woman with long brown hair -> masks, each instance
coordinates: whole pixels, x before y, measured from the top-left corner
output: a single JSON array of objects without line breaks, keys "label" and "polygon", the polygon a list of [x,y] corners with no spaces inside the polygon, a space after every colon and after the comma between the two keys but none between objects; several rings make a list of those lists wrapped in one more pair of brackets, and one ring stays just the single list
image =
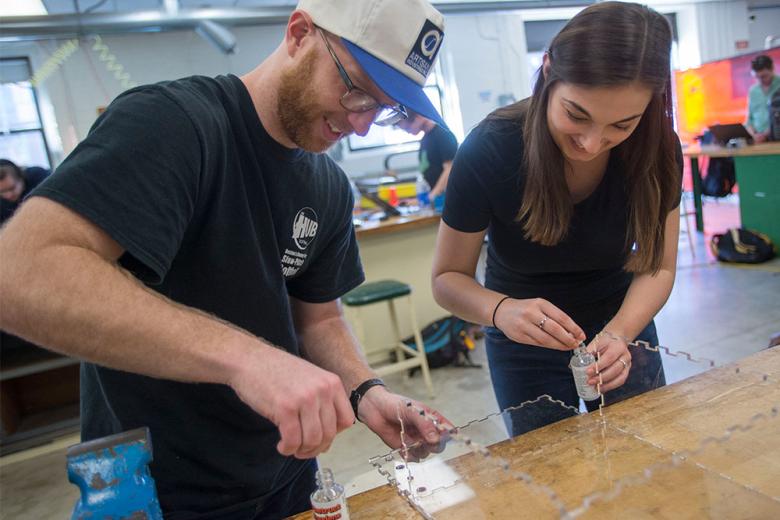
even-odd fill
[{"label": "woman with long brown hair", "polygon": [[[599,352],[599,363],[588,367],[588,384],[599,385],[608,404],[665,384],[660,356],[644,349],[628,348],[626,340],[639,339],[658,344],[653,318],[669,297],[675,277],[682,159],[671,118],[670,66],[671,30],[664,16],[646,7],[623,2],[603,2],[587,8],[571,19],[551,43],[530,98],[493,112],[472,131],[457,154],[452,168],[433,270],[433,290],[438,303],[456,315],[487,326],[486,344],[493,386],[501,409],[547,394],[576,408],[579,402],[569,363],[572,350],[584,340],[592,353]],[[485,287],[474,279],[479,252],[487,232],[489,239]],[[514,435],[556,420],[554,413],[513,424]],[[586,403],[591,410],[599,401]]]}]

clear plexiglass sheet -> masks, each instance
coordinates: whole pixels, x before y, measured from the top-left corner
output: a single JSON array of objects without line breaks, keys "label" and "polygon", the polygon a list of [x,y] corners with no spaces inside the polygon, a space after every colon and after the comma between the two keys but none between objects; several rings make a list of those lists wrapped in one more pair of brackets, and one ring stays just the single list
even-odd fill
[{"label": "clear plexiglass sheet", "polygon": [[[502,412],[483,417],[454,428],[439,427],[443,434],[441,451],[416,462],[408,460],[410,451],[402,449],[372,458],[370,462],[422,518],[445,519],[595,518],[780,518],[780,365],[780,352],[761,354],[767,361],[739,363],[718,367],[718,363],[662,349],[661,354],[695,366],[695,376],[652,392],[652,397],[640,397],[585,414],[545,395]],[[552,424],[509,438],[507,431],[535,421],[537,415],[557,418]],[[632,348],[658,348],[634,344]]]}]

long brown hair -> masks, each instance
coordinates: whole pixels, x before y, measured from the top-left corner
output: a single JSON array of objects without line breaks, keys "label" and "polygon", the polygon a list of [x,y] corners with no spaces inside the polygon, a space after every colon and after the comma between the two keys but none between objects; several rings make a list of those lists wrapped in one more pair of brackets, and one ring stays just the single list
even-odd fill
[{"label": "long brown hair", "polygon": [[531,98],[497,110],[488,119],[514,120],[523,125],[525,182],[518,220],[522,221],[526,238],[545,245],[556,245],[566,236],[573,211],[573,203],[565,180],[564,157],[551,136],[547,122],[547,107],[552,87],[559,81],[587,87],[608,87],[638,83],[652,90],[653,95],[638,125],[630,136],[614,149],[625,168],[626,195],[629,208],[626,252],[630,252],[634,243],[638,246],[635,254],[629,254],[625,268],[633,272],[658,272],[662,261],[666,215],[674,205],[674,198],[679,193],[677,167],[675,156],[676,144],[672,123],[670,70],[671,30],[668,22],[662,15],[643,5],[619,2],[603,2],[589,7],[573,17],[551,42],[548,52],[550,66],[544,75],[540,69]]}]

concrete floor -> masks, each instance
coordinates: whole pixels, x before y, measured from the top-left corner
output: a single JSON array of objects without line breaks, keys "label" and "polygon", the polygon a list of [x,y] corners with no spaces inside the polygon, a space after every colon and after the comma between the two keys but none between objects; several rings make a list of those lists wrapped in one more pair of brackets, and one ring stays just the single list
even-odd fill
[{"label": "concrete floor", "polygon": [[[735,196],[724,200],[707,202],[705,208],[706,234],[694,234],[694,258],[683,228],[680,238],[679,264],[676,284],[669,301],[656,319],[661,343],[676,351],[682,350],[715,360],[719,364],[730,362],[766,348],[770,336],[780,330],[780,258],[759,266],[729,267],[715,263],[707,245],[711,234],[739,224],[738,202]],[[68,517],[78,492],[67,480],[64,453],[67,446],[78,441],[74,435],[48,445],[0,458],[0,519],[60,519]],[[483,368],[443,368],[432,371],[437,396],[433,399],[426,399],[420,376],[408,381],[401,375],[386,378],[389,386],[398,392],[423,401],[442,412],[456,424],[461,424],[497,411],[482,347],[479,343],[473,357]],[[338,436],[329,452],[320,457],[320,464],[332,468],[338,481],[344,484],[349,495],[385,483],[367,463],[368,458],[389,451],[362,423]],[[667,382],[673,383],[700,371],[703,367],[664,355]],[[481,439],[500,440],[507,435],[499,421],[492,421],[482,427]]]}]

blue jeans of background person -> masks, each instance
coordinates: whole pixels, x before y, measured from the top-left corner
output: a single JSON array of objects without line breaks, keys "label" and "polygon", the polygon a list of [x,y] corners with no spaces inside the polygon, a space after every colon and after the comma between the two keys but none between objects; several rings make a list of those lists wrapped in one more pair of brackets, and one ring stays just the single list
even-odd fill
[{"label": "blue jeans of background person", "polygon": [[[509,339],[499,329],[488,327],[485,331],[485,342],[494,392],[501,411],[546,394],[575,408],[579,408],[579,399],[569,364],[571,357],[571,351],[560,351],[542,347],[517,343]],[[629,347],[632,358],[629,376],[622,386],[604,394],[605,404],[612,404],[642,393],[666,385],[660,354],[637,347]],[[573,411],[542,401],[538,406],[530,405],[510,414],[504,414],[508,431],[512,437],[574,415]],[[655,325],[652,321],[635,339],[646,341],[652,346],[659,345]],[[606,325],[606,321],[583,329],[587,337],[586,344]],[[601,399],[584,403],[589,411],[597,410]]]}]

